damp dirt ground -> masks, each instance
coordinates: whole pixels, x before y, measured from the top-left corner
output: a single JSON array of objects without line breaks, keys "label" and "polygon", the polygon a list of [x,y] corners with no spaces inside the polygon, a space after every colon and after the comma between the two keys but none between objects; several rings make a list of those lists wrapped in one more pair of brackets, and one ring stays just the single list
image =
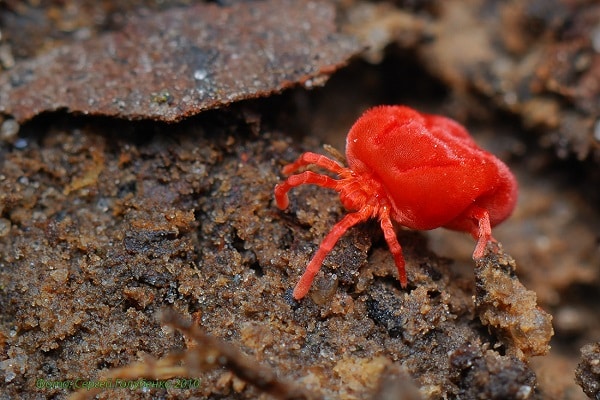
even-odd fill
[{"label": "damp dirt ground", "polygon": [[[488,2],[397,2],[344,2],[324,6],[335,34],[346,35],[348,54],[335,53],[334,67],[321,65],[291,77],[297,82],[271,82],[239,98],[221,97],[210,110],[169,123],[156,119],[156,99],[170,107],[169,96],[156,92],[147,115],[69,110],[69,97],[59,93],[54,107],[21,120],[3,103],[0,162],[0,398],[232,398],[342,398],[583,399],[600,393],[598,293],[600,270],[597,143],[593,137],[594,94],[581,89],[594,78],[593,25],[586,16],[598,11],[591,2],[572,9],[558,0],[552,10],[536,1],[504,7],[496,20]],[[291,291],[324,236],[346,212],[335,192],[308,185],[293,189],[287,211],[276,208],[272,189],[284,178],[280,169],[307,150],[324,153],[323,143],[342,150],[346,133],[364,109],[377,104],[405,104],[428,112],[450,115],[466,125],[478,143],[505,161],[516,175],[521,190],[514,216],[493,230],[502,247],[476,263],[471,258],[475,242],[465,234],[444,230],[418,232],[395,227],[407,262],[408,288],[400,288],[393,260],[377,222],[366,222],[350,229],[333,248],[306,299],[295,301]],[[27,46],[3,31],[20,26],[30,9],[13,3],[2,10],[3,32],[0,54],[4,77],[14,73],[9,61],[29,63],[49,48],[69,45],[69,30],[53,35],[52,24]],[[490,43],[472,43],[474,36],[448,34],[459,20],[465,32],[485,31]],[[552,51],[583,55],[577,71],[570,71]],[[38,10],[56,25],[71,15],[56,6]],[[97,31],[98,9],[70,23]],[[140,6],[111,10],[115,23],[101,29],[121,29],[121,16]],[[322,87],[313,88],[306,75],[332,75]],[[556,62],[552,70],[534,68],[542,55]],[[469,45],[461,62],[447,50],[460,48]],[[19,88],[21,106],[36,93]],[[350,39],[370,44],[368,52],[360,52]],[[307,60],[295,57],[281,66],[287,68]],[[481,21],[464,10],[468,3]],[[4,80],[16,90],[17,80]]]}]

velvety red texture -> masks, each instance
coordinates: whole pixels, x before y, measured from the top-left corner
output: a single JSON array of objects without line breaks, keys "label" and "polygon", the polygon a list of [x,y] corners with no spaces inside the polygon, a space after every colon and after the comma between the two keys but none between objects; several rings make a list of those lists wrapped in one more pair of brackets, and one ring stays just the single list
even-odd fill
[{"label": "velvety red texture", "polygon": [[346,153],[348,168],[325,156],[310,152],[302,154],[295,162],[284,167],[284,174],[291,174],[307,166],[314,165],[337,175],[339,179],[309,171],[292,175],[275,187],[275,199],[279,208],[284,209],[289,205],[287,192],[294,187],[311,184],[338,191],[342,204],[350,212],[332,228],[311,260],[294,290],[294,297],[301,300],[308,292],[312,282],[326,256],[349,228],[372,217],[378,219],[398,270],[398,277],[402,287],[406,287],[407,281],[404,258],[391,221],[412,229],[427,230],[442,227],[470,233],[478,241],[472,257],[483,258],[488,241],[494,241],[490,228],[504,220],[513,212],[517,198],[517,183],[507,166],[492,154],[479,148],[464,128],[453,120],[440,116],[423,114],[405,106],[379,106],[369,110],[360,117],[348,133]]}]

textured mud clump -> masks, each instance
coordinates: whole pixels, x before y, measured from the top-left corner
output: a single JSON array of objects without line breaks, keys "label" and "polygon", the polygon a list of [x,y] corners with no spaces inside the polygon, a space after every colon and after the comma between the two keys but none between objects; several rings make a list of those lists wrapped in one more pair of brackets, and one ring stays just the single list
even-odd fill
[{"label": "textured mud clump", "polygon": [[600,343],[596,343],[592,344],[588,344],[581,349],[581,360],[575,372],[577,382],[583,389],[586,394],[591,398],[597,399],[600,395]]},{"label": "textured mud clump", "polygon": [[505,344],[509,353],[521,359],[525,359],[531,356],[544,355],[550,350],[549,342],[554,332],[552,325],[552,316],[543,311],[537,304],[535,293],[526,289],[519,281],[515,274],[516,262],[500,249],[498,253],[490,252],[487,257],[477,262],[477,266],[475,270],[476,284],[476,308],[480,319],[482,323],[497,331]]},{"label": "textured mud clump", "polygon": [[478,349],[466,344],[451,353],[449,359],[451,367],[451,380],[461,388],[460,398],[510,399],[524,399],[531,398],[535,387],[535,375],[526,365],[512,358],[500,357],[495,351]]}]

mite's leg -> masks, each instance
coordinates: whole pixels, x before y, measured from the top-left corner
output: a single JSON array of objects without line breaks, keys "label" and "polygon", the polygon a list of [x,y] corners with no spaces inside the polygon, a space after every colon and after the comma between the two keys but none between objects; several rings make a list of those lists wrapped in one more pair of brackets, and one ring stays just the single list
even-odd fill
[{"label": "mite's leg", "polygon": [[472,236],[477,240],[477,244],[473,253],[473,259],[477,260],[482,258],[485,253],[485,249],[488,241],[496,241],[492,236],[490,221],[488,211],[480,208],[474,208],[472,215],[478,222],[478,228],[472,232]]},{"label": "mite's leg", "polygon": [[321,175],[311,171],[305,171],[305,172],[288,177],[284,182],[280,183],[275,186],[275,198],[277,206],[282,210],[287,208],[289,204],[288,191],[294,187],[306,184],[313,184],[322,187],[337,190],[338,186],[338,181],[326,175]]},{"label": "mite's leg", "polygon": [[380,220],[381,227],[384,234],[384,237],[388,245],[390,251],[393,255],[394,259],[398,272],[398,278],[401,284],[401,288],[406,288],[407,284],[407,279],[405,267],[405,261],[403,256],[402,249],[397,239],[397,237],[391,221],[389,215],[385,214]]},{"label": "mite's leg", "polygon": [[296,300],[302,299],[308,292],[314,278],[318,272],[326,256],[333,248],[341,236],[351,227],[369,218],[371,213],[369,209],[365,209],[347,215],[334,226],[322,242],[318,250],[309,263],[305,271],[294,289],[293,296]]},{"label": "mite's leg", "polygon": [[286,165],[283,169],[283,173],[287,175],[292,173],[305,166],[311,165],[315,165],[337,174],[342,174],[348,168],[345,168],[336,162],[327,157],[323,155],[311,152],[304,152],[294,163]]}]

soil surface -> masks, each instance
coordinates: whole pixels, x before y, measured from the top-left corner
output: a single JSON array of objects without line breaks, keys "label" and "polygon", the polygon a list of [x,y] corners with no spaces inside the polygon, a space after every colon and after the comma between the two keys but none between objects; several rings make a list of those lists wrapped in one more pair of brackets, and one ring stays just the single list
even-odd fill
[{"label": "soil surface", "polygon": [[[345,1],[93,2],[4,2],[0,7],[0,380],[0,398],[234,398],[581,399],[599,396],[600,212],[600,127],[600,7],[592,1]],[[306,299],[295,301],[292,290],[326,233],[347,213],[335,192],[309,185],[292,189],[287,210],[277,209],[272,190],[283,179],[282,168],[308,150],[328,155],[323,143],[342,151],[347,130],[365,109],[377,104],[403,104],[463,122],[478,143],[507,163],[519,181],[519,201],[512,217],[492,230],[499,245],[488,245],[484,259],[471,260],[475,242],[468,235],[441,229],[424,232],[395,227],[407,263],[408,287],[400,287],[394,261],[376,220],[351,228],[331,250]]]}]

